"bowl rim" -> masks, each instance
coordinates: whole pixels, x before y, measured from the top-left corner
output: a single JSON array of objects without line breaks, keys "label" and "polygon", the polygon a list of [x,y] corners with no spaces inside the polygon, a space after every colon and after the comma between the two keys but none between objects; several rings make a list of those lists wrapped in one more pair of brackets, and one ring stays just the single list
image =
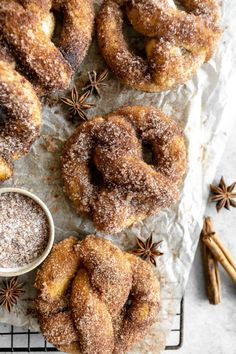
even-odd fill
[{"label": "bowl rim", "polygon": [[22,275],[27,273],[31,271],[37,267],[46,259],[50,252],[52,248],[54,243],[55,233],[55,228],[53,218],[49,209],[45,203],[35,194],[23,188],[13,187],[0,187],[0,196],[4,193],[16,193],[21,194],[27,196],[36,202],[42,209],[45,213],[48,221],[49,227],[49,235],[48,242],[46,247],[40,256],[30,263],[18,268],[6,268],[6,271],[4,271],[4,268],[0,268],[0,277],[12,277]]}]

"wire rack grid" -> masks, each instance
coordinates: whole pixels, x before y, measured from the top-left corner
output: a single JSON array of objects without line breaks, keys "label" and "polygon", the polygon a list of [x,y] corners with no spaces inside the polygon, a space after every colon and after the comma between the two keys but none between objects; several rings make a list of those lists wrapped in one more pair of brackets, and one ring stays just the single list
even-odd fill
[{"label": "wire rack grid", "polygon": [[[5,326],[4,331],[0,331],[0,352],[55,352],[58,350],[50,344],[45,341],[40,333],[11,326]],[[184,300],[182,299],[180,304],[179,309],[175,317],[174,323],[174,327],[171,331],[168,342],[165,349],[168,350],[175,350],[179,349],[182,345],[183,341],[184,319]]]}]

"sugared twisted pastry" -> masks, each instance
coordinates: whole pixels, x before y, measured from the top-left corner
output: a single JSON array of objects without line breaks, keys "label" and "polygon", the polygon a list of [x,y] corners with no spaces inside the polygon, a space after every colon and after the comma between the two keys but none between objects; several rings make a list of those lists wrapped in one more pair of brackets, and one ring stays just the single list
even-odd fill
[{"label": "sugared twisted pastry", "polygon": [[156,321],[159,308],[159,298],[160,294],[159,283],[150,265],[136,256],[123,252],[109,241],[92,236],[88,236],[83,241],[79,242],[73,237],[68,238],[56,245],[48,258],[39,270],[37,274],[35,285],[38,290],[38,296],[36,300],[36,306],[41,329],[46,339],[59,349],[66,352],[75,352],[83,354],[124,354],[138,341],[144,338],[152,325]]},{"label": "sugared twisted pastry", "polygon": [[38,136],[39,136],[42,123],[41,110],[41,105],[31,84],[13,69],[12,66],[5,61],[2,60],[0,55],[0,106],[2,109],[3,114],[2,119],[0,116],[0,182],[3,181],[12,176],[13,170],[13,162],[28,152],[31,146]]},{"label": "sugared twisted pastry", "polygon": [[[176,123],[159,110],[153,107],[134,106],[121,108],[103,118],[97,117],[79,126],[73,135],[66,142],[62,158],[62,168],[65,190],[69,197],[73,202],[78,213],[93,220],[98,231],[109,233],[117,232],[150,215],[157,212],[161,209],[170,206],[177,201],[179,194],[179,189],[186,167],[186,149],[182,133]],[[148,163],[144,161],[143,153],[145,145],[149,145],[153,158]]]},{"label": "sugared twisted pastry", "polygon": [[[31,82],[39,95],[51,90],[65,89],[69,85],[72,74],[84,58],[91,40],[94,16],[92,0],[0,0],[0,107],[5,115],[0,117],[0,182],[12,176],[13,161],[17,159],[28,152],[32,144],[39,135],[41,124],[41,107],[33,88],[23,75]],[[56,13],[63,16],[63,20],[58,32],[54,15]]]},{"label": "sugared twisted pastry", "polygon": [[[218,0],[180,0],[183,10],[178,9],[173,0],[105,0],[98,15],[97,22],[98,39],[101,51],[108,64],[117,76],[126,84],[134,88],[152,92],[156,92],[170,89],[178,84],[182,84],[191,78],[202,64],[211,58],[219,40],[221,32],[219,25],[220,14]],[[130,23],[139,34],[146,37],[141,39],[145,44],[146,59],[143,55],[138,55],[130,47],[123,33],[124,18],[126,14]]]},{"label": "sugared twisted pastry", "polygon": [[[85,56],[91,41],[94,17],[93,0],[0,0],[0,47],[7,47],[14,58],[16,68],[27,75],[27,76],[40,93],[50,90],[57,90],[67,88],[70,82],[72,73],[82,61]],[[59,14],[62,18],[61,28],[57,28],[54,14]]]}]

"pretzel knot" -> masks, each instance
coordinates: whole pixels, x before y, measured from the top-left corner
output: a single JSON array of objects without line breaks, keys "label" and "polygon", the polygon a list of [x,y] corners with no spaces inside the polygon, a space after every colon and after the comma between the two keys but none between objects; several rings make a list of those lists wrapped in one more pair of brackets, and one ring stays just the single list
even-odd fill
[{"label": "pretzel knot", "polygon": [[5,180],[12,176],[13,172],[13,162],[28,152],[32,144],[39,136],[42,123],[41,106],[34,90],[30,83],[14,70],[10,64],[4,61],[0,59],[0,107],[7,116],[4,115],[2,121],[0,118],[0,182]]},{"label": "pretzel knot", "polygon": [[123,252],[109,241],[93,236],[89,236],[79,243],[73,236],[55,246],[51,254],[37,273],[35,285],[39,292],[36,303],[41,329],[46,339],[62,351],[92,354],[122,354],[127,352],[134,344],[145,336],[156,319],[159,309],[159,298],[160,294],[159,283],[150,264],[133,255]]},{"label": "pretzel knot", "polygon": [[[178,9],[173,0],[105,0],[101,8],[97,21],[99,45],[105,59],[110,67],[123,82],[132,87],[146,91],[155,92],[169,89],[190,79],[201,65],[210,59],[220,38],[221,31],[219,27],[219,7],[218,0],[180,0],[183,10]],[[129,22],[137,32],[145,37],[145,49],[147,60],[141,55],[137,55],[127,42],[123,32],[124,15],[127,15]]]},{"label": "pretzel knot", "polygon": [[79,126],[70,139],[66,142],[62,158],[62,168],[65,190],[75,206],[78,213],[93,220],[98,231],[111,233],[117,232],[139,220],[141,220],[163,208],[171,206],[178,199],[180,186],[186,167],[186,150],[183,135],[177,124],[159,110],[153,107],[133,106],[135,107],[125,107],[109,114],[104,118],[98,117]]},{"label": "pretzel knot", "polygon": [[[26,74],[40,93],[50,90],[54,90],[65,89],[69,85],[72,73],[82,61],[90,44],[93,26],[94,12],[92,0],[0,0],[0,53],[5,52],[5,59],[9,60],[18,69]],[[55,17],[62,17],[62,23],[60,28],[56,24]]]}]

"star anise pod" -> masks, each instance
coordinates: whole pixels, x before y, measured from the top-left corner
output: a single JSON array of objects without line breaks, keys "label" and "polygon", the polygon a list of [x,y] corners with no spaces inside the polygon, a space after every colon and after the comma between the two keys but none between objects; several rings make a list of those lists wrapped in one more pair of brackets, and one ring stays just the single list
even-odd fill
[{"label": "star anise pod", "polygon": [[216,202],[216,208],[218,213],[222,208],[227,208],[225,209],[230,210],[230,206],[234,207],[235,209],[236,205],[236,201],[232,200],[236,198],[236,191],[235,193],[233,192],[235,188],[236,184],[236,182],[227,187],[226,185],[223,177],[222,176],[220,182],[218,186],[210,185],[210,190],[213,195],[210,197],[209,201],[212,202]]},{"label": "star anise pod", "polygon": [[156,266],[156,262],[155,257],[157,257],[163,255],[163,253],[162,253],[157,249],[162,241],[156,242],[153,243],[152,233],[149,238],[145,241],[144,241],[137,237],[137,239],[136,237],[138,247],[137,249],[132,251],[132,253],[140,257],[145,260],[149,260],[154,266]]},{"label": "star anise pod", "polygon": [[89,83],[82,89],[85,90],[89,90],[92,95],[93,91],[95,91],[100,97],[100,87],[108,86],[106,85],[108,84],[104,83],[109,73],[109,72],[107,69],[105,70],[99,74],[94,70],[95,71],[88,72],[89,79]]},{"label": "star anise pod", "polygon": [[91,108],[95,106],[95,105],[91,103],[87,103],[87,98],[89,97],[90,93],[90,91],[86,91],[83,95],[79,96],[78,93],[76,86],[74,86],[71,92],[71,99],[64,97],[61,98],[61,101],[68,106],[69,106],[69,109],[74,117],[77,115],[83,120],[87,120],[87,116],[84,111]]},{"label": "star anise pod", "polygon": [[8,281],[4,281],[2,282],[2,286],[0,289],[0,306],[5,307],[6,310],[10,313],[12,309],[13,305],[17,304],[18,298],[26,291],[22,290],[24,285],[22,283],[18,283],[17,278],[18,277],[13,277],[15,278],[12,278]]}]

